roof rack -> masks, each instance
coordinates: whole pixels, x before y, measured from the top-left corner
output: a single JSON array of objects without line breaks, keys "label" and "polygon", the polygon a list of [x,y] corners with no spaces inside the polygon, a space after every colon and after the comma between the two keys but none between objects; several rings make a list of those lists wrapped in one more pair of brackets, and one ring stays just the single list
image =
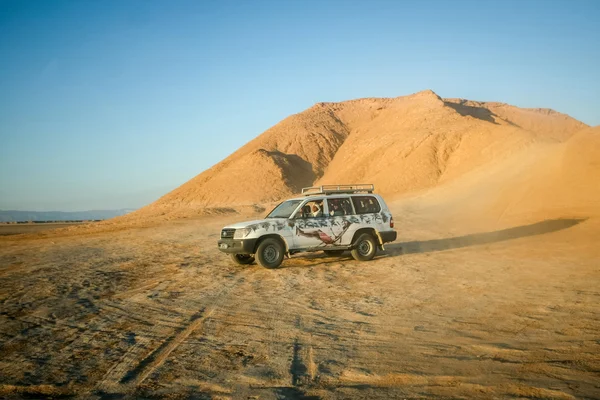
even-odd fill
[{"label": "roof rack", "polygon": [[312,187],[302,188],[302,194],[306,196],[323,194],[327,195],[331,194],[350,193],[372,193],[374,190],[374,184],[350,184],[348,185],[324,185]]}]

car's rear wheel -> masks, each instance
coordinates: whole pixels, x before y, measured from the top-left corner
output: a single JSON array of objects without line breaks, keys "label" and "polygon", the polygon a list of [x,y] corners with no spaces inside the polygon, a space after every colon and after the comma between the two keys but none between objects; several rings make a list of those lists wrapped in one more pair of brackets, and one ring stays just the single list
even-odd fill
[{"label": "car's rear wheel", "polygon": [[328,256],[336,257],[337,256],[341,256],[344,252],[344,250],[324,250],[324,253]]},{"label": "car's rear wheel", "polygon": [[251,264],[255,261],[255,257],[251,255],[245,254],[231,254],[230,256],[235,263],[239,265],[246,265]]},{"label": "car's rear wheel", "polygon": [[367,233],[363,233],[355,240],[354,247],[351,252],[353,258],[359,261],[368,261],[374,258],[376,254],[377,250],[377,243],[375,239],[371,234]]},{"label": "car's rear wheel", "polygon": [[284,247],[282,243],[278,240],[274,238],[267,238],[260,242],[255,255],[258,261],[263,267],[268,268],[276,268],[280,266],[283,260],[284,256]]}]

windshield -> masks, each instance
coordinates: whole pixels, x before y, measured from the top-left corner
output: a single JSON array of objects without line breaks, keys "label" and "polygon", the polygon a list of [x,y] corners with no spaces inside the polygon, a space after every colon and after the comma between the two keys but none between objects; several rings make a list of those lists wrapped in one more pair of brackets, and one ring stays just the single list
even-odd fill
[{"label": "windshield", "polygon": [[302,201],[303,200],[290,200],[284,202],[280,204],[268,214],[266,218],[289,218],[291,215]]}]

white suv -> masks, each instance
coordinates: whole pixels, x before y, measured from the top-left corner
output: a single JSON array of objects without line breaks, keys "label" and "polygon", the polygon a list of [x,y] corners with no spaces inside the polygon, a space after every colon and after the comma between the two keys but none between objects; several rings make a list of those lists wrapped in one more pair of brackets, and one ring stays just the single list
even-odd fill
[{"label": "white suv", "polygon": [[383,249],[384,243],[395,241],[397,235],[392,216],[381,196],[373,194],[374,185],[326,185],[302,189],[303,197],[286,200],[273,209],[264,219],[234,224],[223,228],[218,242],[219,250],[230,255],[237,264],[251,264],[256,258],[261,265],[268,268],[276,268],[282,263],[284,256],[300,252],[323,251],[329,255],[341,255],[345,250],[350,250],[354,259],[362,261],[372,260],[379,248]]}]

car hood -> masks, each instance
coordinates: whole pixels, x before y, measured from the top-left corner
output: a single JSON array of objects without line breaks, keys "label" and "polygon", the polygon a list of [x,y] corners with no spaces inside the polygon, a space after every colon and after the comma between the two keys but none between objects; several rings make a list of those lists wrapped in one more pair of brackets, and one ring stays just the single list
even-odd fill
[{"label": "car hood", "polygon": [[271,223],[285,221],[288,219],[282,218],[267,218],[269,219],[264,219],[248,221],[232,224],[225,227],[222,229],[239,229],[248,227],[254,225],[259,225],[263,223]]}]

